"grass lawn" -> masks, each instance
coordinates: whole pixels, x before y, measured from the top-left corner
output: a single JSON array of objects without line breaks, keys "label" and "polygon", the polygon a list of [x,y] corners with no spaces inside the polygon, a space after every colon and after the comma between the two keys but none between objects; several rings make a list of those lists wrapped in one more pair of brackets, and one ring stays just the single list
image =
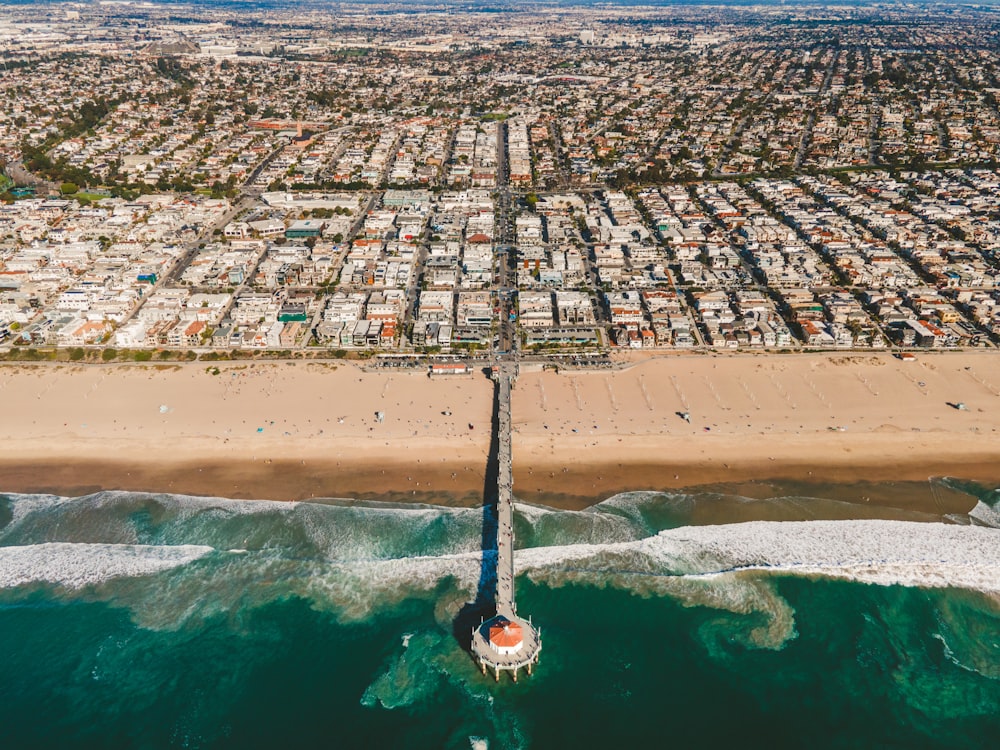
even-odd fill
[{"label": "grass lawn", "polygon": [[79,191],[66,197],[87,200],[94,202],[110,197],[109,195],[102,193],[95,193],[84,191]]}]

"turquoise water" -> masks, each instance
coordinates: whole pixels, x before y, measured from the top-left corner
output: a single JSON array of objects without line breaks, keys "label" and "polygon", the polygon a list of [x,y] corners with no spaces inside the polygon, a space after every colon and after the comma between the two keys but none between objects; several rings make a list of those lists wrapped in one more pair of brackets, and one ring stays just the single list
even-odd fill
[{"label": "turquoise water", "polygon": [[[537,672],[514,685],[482,677],[453,636],[455,618],[479,582],[481,510],[419,506],[254,503],[129,493],[102,493],[77,499],[0,495],[0,747],[176,748],[295,747],[508,748],[673,746],[677,747],[976,748],[993,745],[1000,725],[1000,531],[996,527],[997,492],[948,481],[949,490],[973,493],[974,512],[937,519],[897,510],[799,496],[756,500],[719,494],[627,493],[581,513],[518,506],[518,608],[542,627],[544,648]],[[747,523],[693,527],[699,518],[730,513]]]}]

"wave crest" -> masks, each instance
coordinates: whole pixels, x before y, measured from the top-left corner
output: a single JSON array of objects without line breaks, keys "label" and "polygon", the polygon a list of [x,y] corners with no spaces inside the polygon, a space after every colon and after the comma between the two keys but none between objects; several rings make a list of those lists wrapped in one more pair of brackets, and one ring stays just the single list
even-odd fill
[{"label": "wave crest", "polygon": [[[95,595],[124,604],[146,627],[173,628],[188,620],[260,605],[284,597],[299,597],[345,621],[359,621],[412,597],[435,600],[435,618],[445,627],[475,592],[480,578],[482,509],[354,504],[273,503],[117,492],[97,494],[69,501],[48,496],[10,496],[14,519],[0,533],[0,587],[14,589],[30,582],[53,582],[69,592],[89,585]],[[794,612],[774,588],[773,575],[819,576],[886,585],[960,588],[1000,594],[1000,530],[983,526],[879,520],[831,521],[762,521],[648,531],[692,499],[658,493],[625,493],[581,513],[517,505],[517,541],[523,546],[515,557],[518,572],[547,587],[573,583],[622,589],[643,596],[670,596],[689,606],[704,606],[748,618],[741,639],[754,647],[777,648],[795,635]],[[116,578],[113,590],[100,584]],[[159,572],[155,586],[145,578]]]},{"label": "wave crest", "polygon": [[152,575],[185,565],[214,551],[211,547],[189,545],[164,547],[155,547],[131,545],[51,543],[27,546],[0,547],[0,588],[14,588],[33,583],[51,583],[70,589],[78,589],[106,582],[111,579]]}]

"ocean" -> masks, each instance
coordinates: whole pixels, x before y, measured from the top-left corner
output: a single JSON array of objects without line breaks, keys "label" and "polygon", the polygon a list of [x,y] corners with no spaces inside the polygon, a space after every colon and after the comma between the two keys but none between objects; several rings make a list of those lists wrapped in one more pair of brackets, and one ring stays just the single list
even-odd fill
[{"label": "ocean", "polygon": [[755,498],[720,492],[625,492],[580,512],[518,504],[516,512],[518,611],[542,628],[543,649],[536,673],[515,683],[483,676],[463,649],[457,619],[480,585],[482,509],[335,500],[318,503],[272,503],[119,492],[67,498],[44,495],[0,495],[0,748],[606,748],[610,747],[973,748],[993,746],[1000,727],[1000,491],[966,482],[940,478],[933,492],[968,496],[970,513],[929,513],[802,494]]}]

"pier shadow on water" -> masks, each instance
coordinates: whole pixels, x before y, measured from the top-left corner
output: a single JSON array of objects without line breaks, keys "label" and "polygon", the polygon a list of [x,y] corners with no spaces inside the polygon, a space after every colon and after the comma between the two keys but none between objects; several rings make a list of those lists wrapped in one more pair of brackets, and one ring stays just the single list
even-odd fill
[{"label": "pier shadow on water", "polygon": [[491,425],[491,435],[484,481],[482,512],[481,561],[479,578],[475,600],[467,603],[460,610],[453,623],[453,634],[463,649],[470,652],[472,630],[484,619],[488,619],[496,614],[496,568],[498,548],[499,410],[499,383],[494,391]]}]

